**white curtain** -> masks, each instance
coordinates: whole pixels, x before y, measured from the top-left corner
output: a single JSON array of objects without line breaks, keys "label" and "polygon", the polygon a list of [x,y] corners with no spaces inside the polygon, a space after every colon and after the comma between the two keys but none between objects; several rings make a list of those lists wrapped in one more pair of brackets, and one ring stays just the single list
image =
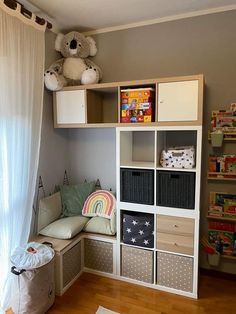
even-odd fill
[{"label": "white curtain", "polygon": [[10,258],[12,250],[16,247],[27,243],[30,231],[32,212],[32,207],[35,189],[37,171],[39,156],[41,126],[43,99],[43,80],[45,44],[44,37],[44,27],[34,27],[35,22],[24,17],[19,12],[19,6],[16,11],[7,8],[4,4],[2,0],[0,0],[0,290],[1,310],[6,305],[10,304],[9,296],[10,278]]}]

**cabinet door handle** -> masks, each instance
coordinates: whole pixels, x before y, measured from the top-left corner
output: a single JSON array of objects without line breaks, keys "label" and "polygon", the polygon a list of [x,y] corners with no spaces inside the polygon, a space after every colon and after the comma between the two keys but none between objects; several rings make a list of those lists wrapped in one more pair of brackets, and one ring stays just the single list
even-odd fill
[{"label": "cabinet door handle", "polygon": [[178,246],[178,245],[175,241],[174,246]]},{"label": "cabinet door handle", "polygon": [[178,228],[178,225],[174,224],[173,226],[174,228]]}]

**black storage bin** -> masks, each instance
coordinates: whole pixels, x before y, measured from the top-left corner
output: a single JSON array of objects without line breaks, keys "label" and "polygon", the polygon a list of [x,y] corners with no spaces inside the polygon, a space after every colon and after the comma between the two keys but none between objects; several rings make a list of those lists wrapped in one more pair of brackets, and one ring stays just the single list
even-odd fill
[{"label": "black storage bin", "polygon": [[121,196],[120,194],[121,201],[133,203],[152,205],[154,205],[154,170],[135,169],[131,169],[123,168],[120,171],[120,178]]},{"label": "black storage bin", "polygon": [[157,205],[169,207],[181,208],[194,209],[195,201],[195,173],[190,172],[168,171],[157,171]]},{"label": "black storage bin", "polygon": [[123,222],[122,229],[122,238],[124,243],[132,245],[150,248],[154,248],[154,215],[152,214],[145,213],[127,212],[123,212],[122,217]]}]

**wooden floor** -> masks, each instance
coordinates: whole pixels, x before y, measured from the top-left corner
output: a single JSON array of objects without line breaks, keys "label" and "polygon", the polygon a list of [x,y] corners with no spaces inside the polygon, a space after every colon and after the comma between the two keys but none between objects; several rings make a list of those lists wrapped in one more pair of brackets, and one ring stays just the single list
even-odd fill
[{"label": "wooden floor", "polygon": [[236,281],[217,278],[201,275],[199,281],[199,299],[196,300],[185,297],[179,296],[140,286],[87,273],[84,273],[66,293],[61,297],[57,297],[54,305],[47,313],[54,314],[75,314],[79,313],[88,314],[95,314],[99,305],[114,311],[127,314],[152,314],[156,313],[163,314],[230,314],[236,313]]}]

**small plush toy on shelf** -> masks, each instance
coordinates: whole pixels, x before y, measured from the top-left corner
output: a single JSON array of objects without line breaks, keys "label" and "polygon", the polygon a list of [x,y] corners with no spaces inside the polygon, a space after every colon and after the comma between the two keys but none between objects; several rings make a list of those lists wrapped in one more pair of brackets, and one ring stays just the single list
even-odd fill
[{"label": "small plush toy on shelf", "polygon": [[102,73],[100,68],[87,57],[91,56],[95,56],[97,52],[97,48],[94,39],[90,37],[86,37],[82,34],[78,32],[74,31],[65,35],[61,34],[57,35],[55,43],[55,49],[61,53],[63,57],[52,64],[45,72],[44,77],[45,85],[48,90],[55,91],[59,90],[66,86],[78,85],[83,84],[91,84],[98,83],[102,77]]}]

